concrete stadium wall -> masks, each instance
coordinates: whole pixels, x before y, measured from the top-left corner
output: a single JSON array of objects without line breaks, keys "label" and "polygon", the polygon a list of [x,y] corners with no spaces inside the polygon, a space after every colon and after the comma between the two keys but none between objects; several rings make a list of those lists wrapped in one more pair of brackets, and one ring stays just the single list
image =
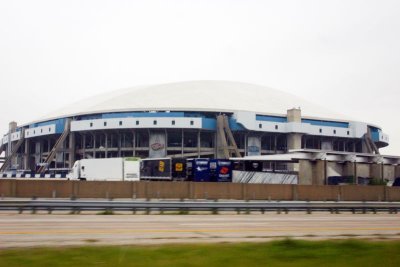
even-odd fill
[{"label": "concrete stadium wall", "polygon": [[395,167],[395,177],[400,177],[400,165],[399,165]]},{"label": "concrete stadium wall", "polygon": [[146,198],[175,199],[221,199],[266,200],[291,200],[314,201],[400,201],[400,188],[381,186],[364,186],[356,185],[334,186],[308,185],[245,184],[235,183],[205,183],[183,182],[115,182],[93,181],[27,180],[3,179],[0,182],[0,197],[13,197],[30,198],[34,197],[47,198],[68,198],[72,197],[81,198]]},{"label": "concrete stadium wall", "polygon": [[384,177],[382,178],[389,180],[395,180],[393,179],[397,176],[395,176],[395,167],[397,166],[389,165],[385,165],[384,168],[383,173],[384,171]]},{"label": "concrete stadium wall", "polygon": [[358,163],[357,166],[357,176],[362,177],[370,177],[370,166],[371,165],[367,164]]}]

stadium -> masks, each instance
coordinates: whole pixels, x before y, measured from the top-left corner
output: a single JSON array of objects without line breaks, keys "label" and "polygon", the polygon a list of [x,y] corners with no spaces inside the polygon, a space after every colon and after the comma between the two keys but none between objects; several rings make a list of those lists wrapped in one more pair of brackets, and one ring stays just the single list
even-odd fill
[{"label": "stadium", "polygon": [[[218,158],[222,159],[284,154],[294,151],[306,150],[375,155],[379,153],[379,149],[389,144],[389,139],[379,126],[365,122],[355,121],[290,94],[262,86],[236,82],[216,81],[193,81],[143,86],[119,90],[93,97],[66,107],[35,121],[20,125],[14,122],[10,123],[9,130],[1,139],[0,150],[5,152],[5,160],[1,172],[13,169],[41,173],[44,169],[69,170],[77,159],[125,157],[156,158],[170,157],[175,158]],[[278,164],[277,169],[288,169],[290,164]]]}]

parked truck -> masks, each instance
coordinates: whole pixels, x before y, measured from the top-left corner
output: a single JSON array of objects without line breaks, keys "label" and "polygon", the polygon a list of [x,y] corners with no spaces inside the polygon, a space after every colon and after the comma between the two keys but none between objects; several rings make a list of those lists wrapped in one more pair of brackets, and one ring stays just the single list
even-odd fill
[{"label": "parked truck", "polygon": [[140,165],[140,175],[141,179],[146,180],[172,180],[172,169],[171,167],[172,163],[171,158],[148,158],[146,159],[142,159]]},{"label": "parked truck", "polygon": [[131,157],[129,158],[113,158],[91,159],[82,159],[75,162],[70,172],[66,177],[70,179],[75,179],[92,181],[96,180],[97,181],[140,181],[140,158]]}]

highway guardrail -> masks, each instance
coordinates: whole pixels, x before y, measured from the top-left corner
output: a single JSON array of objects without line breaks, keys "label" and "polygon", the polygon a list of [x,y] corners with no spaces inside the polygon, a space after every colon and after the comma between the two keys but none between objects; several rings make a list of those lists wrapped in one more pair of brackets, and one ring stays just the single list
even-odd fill
[{"label": "highway guardrail", "polygon": [[155,211],[163,212],[168,211],[190,212],[191,211],[210,211],[214,213],[221,211],[235,211],[238,213],[255,211],[266,212],[271,211],[279,213],[287,213],[293,211],[303,211],[309,213],[316,211],[325,211],[333,213],[346,212],[358,213],[381,212],[397,213],[400,208],[400,202],[322,202],[290,201],[220,201],[168,201],[162,200],[135,201],[91,200],[35,200],[0,200],[0,210],[17,211],[21,212],[28,211],[34,212],[39,211],[47,211],[50,213],[53,211],[70,211],[78,213],[81,211],[131,211],[134,213],[138,211],[144,211],[148,213]]}]

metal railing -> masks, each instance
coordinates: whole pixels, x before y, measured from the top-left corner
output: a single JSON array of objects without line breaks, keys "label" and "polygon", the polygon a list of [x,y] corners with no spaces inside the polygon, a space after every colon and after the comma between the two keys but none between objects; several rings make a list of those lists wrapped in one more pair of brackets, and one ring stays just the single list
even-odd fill
[{"label": "metal railing", "polygon": [[53,211],[70,211],[78,213],[81,211],[130,211],[134,213],[138,211],[144,211],[148,213],[157,211],[161,213],[165,211],[177,211],[183,214],[192,211],[209,211],[216,214],[220,211],[234,211],[238,213],[245,212],[247,213],[252,211],[286,213],[296,211],[311,213],[315,211],[322,211],[334,213],[344,212],[361,213],[375,213],[380,212],[397,213],[400,208],[400,202],[307,202],[287,201],[283,202],[267,201],[186,201],[162,201],[158,200],[136,201],[124,201],[102,200],[95,201],[91,200],[0,200],[0,210],[15,211],[23,212],[28,211],[34,212],[39,211],[47,211],[50,213]]}]

